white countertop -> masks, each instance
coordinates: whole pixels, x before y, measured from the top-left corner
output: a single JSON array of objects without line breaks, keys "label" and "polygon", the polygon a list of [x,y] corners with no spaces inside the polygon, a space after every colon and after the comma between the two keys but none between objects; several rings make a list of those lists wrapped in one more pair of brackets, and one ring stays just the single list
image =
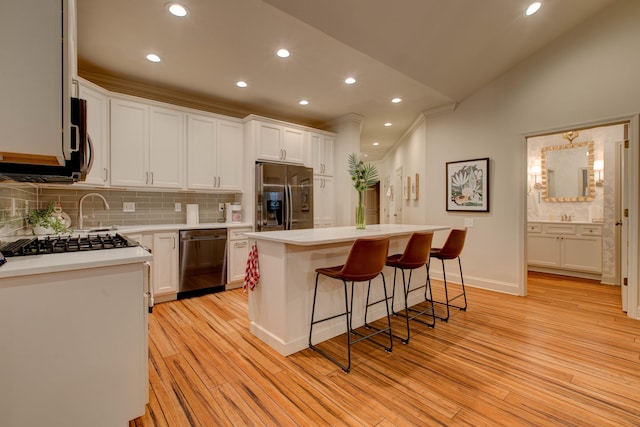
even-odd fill
[{"label": "white countertop", "polygon": [[603,225],[603,222],[583,221],[574,220],[570,221],[546,220],[528,220],[528,223],[538,223],[557,224],[561,224],[565,225],[567,224],[588,225]]},{"label": "white countertop", "polygon": [[335,243],[353,241],[358,238],[379,237],[384,236],[405,235],[420,231],[430,231],[447,230],[451,227],[445,226],[423,225],[393,224],[377,224],[368,226],[363,230],[358,230],[353,226],[291,230],[272,231],[262,232],[250,232],[245,234],[248,238],[258,240],[265,240],[295,245],[306,246]]},{"label": "white countertop", "polygon": [[6,263],[0,267],[0,279],[14,277],[84,269],[99,267],[112,266],[143,262],[153,260],[152,255],[141,247],[131,247],[89,251],[9,257]]},{"label": "white countertop", "polygon": [[213,223],[187,224],[170,224],[148,225],[118,226],[117,229],[109,230],[107,232],[117,232],[125,235],[128,234],[147,232],[176,231],[194,229],[209,229],[232,228],[243,228],[248,227],[252,229],[253,225],[249,223],[222,223],[217,222]]}]

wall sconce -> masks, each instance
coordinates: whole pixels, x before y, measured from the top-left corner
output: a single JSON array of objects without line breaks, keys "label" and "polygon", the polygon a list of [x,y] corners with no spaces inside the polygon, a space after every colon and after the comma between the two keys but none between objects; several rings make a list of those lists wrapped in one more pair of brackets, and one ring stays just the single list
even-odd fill
[{"label": "wall sconce", "polygon": [[597,172],[597,178],[595,184],[599,187],[603,186],[602,172],[603,170],[604,164],[603,160],[595,160],[593,166],[594,172]]},{"label": "wall sconce", "polygon": [[541,166],[539,165],[535,165],[531,167],[531,175],[533,175],[534,179],[534,188],[540,190],[542,187],[541,183],[538,182],[538,178],[541,174]]}]

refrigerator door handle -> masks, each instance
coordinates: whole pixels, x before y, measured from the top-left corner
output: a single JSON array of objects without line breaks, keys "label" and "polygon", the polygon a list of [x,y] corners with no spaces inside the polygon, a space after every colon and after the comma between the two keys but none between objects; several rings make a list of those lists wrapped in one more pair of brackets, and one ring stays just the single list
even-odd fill
[{"label": "refrigerator door handle", "polygon": [[291,230],[292,216],[293,214],[291,206],[292,206],[292,200],[291,187],[288,183],[285,188],[285,230]]}]

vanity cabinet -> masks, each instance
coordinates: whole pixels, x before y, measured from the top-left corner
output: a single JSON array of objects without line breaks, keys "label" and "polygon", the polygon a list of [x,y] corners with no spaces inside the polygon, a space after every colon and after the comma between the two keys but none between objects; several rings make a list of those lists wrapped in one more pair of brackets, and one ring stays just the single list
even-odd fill
[{"label": "vanity cabinet", "polygon": [[184,146],[184,114],[180,111],[127,99],[113,98],[110,103],[111,121],[111,185],[129,187],[182,188],[184,180],[182,167]]},{"label": "vanity cabinet", "polygon": [[187,188],[195,190],[218,190],[242,192],[243,168],[242,164],[243,158],[243,129],[241,123],[218,119],[208,116],[188,114],[187,126]]},{"label": "vanity cabinet", "polygon": [[598,274],[602,273],[602,226],[597,224],[547,223],[531,222],[528,225],[527,245],[529,266]]}]

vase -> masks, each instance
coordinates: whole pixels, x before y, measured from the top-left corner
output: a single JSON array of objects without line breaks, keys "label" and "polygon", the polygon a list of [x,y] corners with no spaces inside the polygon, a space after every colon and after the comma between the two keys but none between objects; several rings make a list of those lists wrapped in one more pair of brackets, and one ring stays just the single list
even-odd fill
[{"label": "vase", "polygon": [[358,195],[358,203],[356,207],[356,229],[366,229],[366,217],[364,199],[364,192],[359,190]]}]

